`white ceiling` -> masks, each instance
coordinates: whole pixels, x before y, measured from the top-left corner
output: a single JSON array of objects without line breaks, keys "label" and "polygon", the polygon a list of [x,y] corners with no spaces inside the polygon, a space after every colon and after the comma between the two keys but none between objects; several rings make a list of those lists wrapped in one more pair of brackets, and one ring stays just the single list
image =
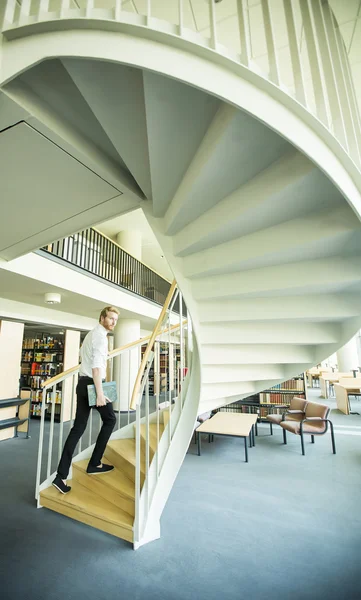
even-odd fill
[{"label": "white ceiling", "polygon": [[[61,293],[61,304],[57,305],[52,305],[51,309],[61,312],[68,313],[97,320],[101,311],[104,307],[104,303],[88,296],[75,293],[61,287],[51,286],[48,283],[40,281],[11,272],[4,269],[0,269],[0,297],[6,299],[46,308],[48,308],[44,301],[44,294],[50,292]],[[129,319],[139,318],[141,325],[141,329],[150,330],[154,328],[154,319],[149,318],[120,308],[120,318]]]}]

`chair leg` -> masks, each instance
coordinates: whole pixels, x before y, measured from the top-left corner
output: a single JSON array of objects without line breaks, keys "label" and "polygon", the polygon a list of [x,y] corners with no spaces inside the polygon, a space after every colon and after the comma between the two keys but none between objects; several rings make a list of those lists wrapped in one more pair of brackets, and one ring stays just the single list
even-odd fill
[{"label": "chair leg", "polygon": [[329,422],[331,431],[331,436],[332,444],[333,454],[336,454],[336,450],[334,434],[333,424],[330,420]]},{"label": "chair leg", "polygon": [[269,423],[270,425],[270,435],[273,435],[273,427],[271,422]]},{"label": "chair leg", "polygon": [[314,435],[311,435],[311,443],[315,443],[315,440]]},{"label": "chair leg", "polygon": [[287,443],[286,431],[284,428],[283,430],[283,439],[285,446]]},{"label": "chair leg", "polygon": [[305,455],[304,440],[303,436],[303,432],[301,430],[300,435],[301,439],[301,443],[302,455]]}]

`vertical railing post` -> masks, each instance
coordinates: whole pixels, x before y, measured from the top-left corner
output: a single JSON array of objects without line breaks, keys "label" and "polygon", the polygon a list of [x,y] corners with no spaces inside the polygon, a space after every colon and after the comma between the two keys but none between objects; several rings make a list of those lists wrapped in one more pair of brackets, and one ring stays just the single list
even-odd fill
[{"label": "vertical railing post", "polygon": [[349,152],[354,161],[360,166],[361,160],[360,146],[358,142],[356,126],[353,116],[349,95],[348,95],[346,79],[347,75],[344,71],[341,54],[344,50],[344,47],[339,47],[334,20],[329,4],[327,3],[322,6],[328,38],[330,47],[331,59],[334,67],[340,101],[344,120]]},{"label": "vertical railing post", "polygon": [[[58,451],[58,463],[59,463],[62,451],[63,441],[64,420],[64,399],[62,396],[61,400],[60,409],[60,426],[59,430]],[[65,388],[65,382],[63,382],[62,390],[63,389]]]},{"label": "vertical railing post", "polygon": [[329,128],[330,122],[330,115],[322,69],[321,64],[320,50],[318,44],[317,37],[315,34],[315,26],[310,5],[309,0],[300,0],[300,7],[303,19],[304,33],[309,60],[316,106],[316,114],[319,119],[325,126]]},{"label": "vertical railing post", "polygon": [[6,7],[5,7],[3,23],[0,23],[2,29],[6,29],[6,24],[12,25],[14,24],[15,18],[16,0],[7,0]]},{"label": "vertical railing post", "polygon": [[294,8],[294,4],[292,0],[283,0],[286,23],[290,50],[290,56],[295,87],[295,91],[296,99],[307,108],[307,103],[305,91],[305,85],[304,76],[296,30]]},{"label": "vertical railing post", "polygon": [[47,391],[48,387],[44,387],[42,391],[41,416],[39,438],[38,452],[37,469],[36,477],[35,496],[36,500],[39,500],[39,491],[41,475],[42,465],[42,457],[43,451],[44,433],[45,415],[46,401]]},{"label": "vertical railing post", "polygon": [[91,18],[94,7],[94,0],[86,0],[86,4],[85,15],[86,18]]},{"label": "vertical railing post", "polygon": [[70,8],[70,4],[71,0],[61,0],[60,11],[60,19],[65,17],[66,10],[67,12]]},{"label": "vertical railing post", "polygon": [[140,404],[141,403],[137,402],[136,409],[135,450],[136,465],[135,466],[135,509],[134,532],[134,537],[136,542],[139,542],[140,538],[140,463],[141,459],[140,446]]},{"label": "vertical railing post", "polygon": [[150,441],[149,428],[150,424],[149,419],[149,369],[147,375],[145,399],[145,484],[144,482],[146,496],[145,501],[145,513],[144,518],[147,519],[149,508],[149,474],[150,452]]},{"label": "vertical railing post", "polygon": [[251,55],[250,29],[249,26],[249,17],[248,6],[246,6],[247,0],[237,0],[237,4],[238,22],[240,41],[241,47],[241,62],[244,66],[249,67]]},{"label": "vertical railing post", "polygon": [[122,7],[122,0],[115,0],[114,18],[116,21],[120,21],[121,17]]},{"label": "vertical railing post", "polygon": [[20,5],[19,21],[19,25],[21,25],[26,18],[29,17],[30,13],[31,4],[31,0],[22,0],[21,7]]},{"label": "vertical railing post", "polygon": [[277,53],[275,43],[275,39],[269,0],[261,0],[262,9],[266,41],[267,49],[268,53],[269,71],[269,78],[275,85],[280,86],[279,71]]},{"label": "vertical railing post", "polygon": [[217,39],[216,18],[216,10],[214,0],[208,0],[209,6],[209,13],[210,25],[211,39],[210,37],[211,43],[211,48],[215,50],[217,49]]},{"label": "vertical railing post", "polygon": [[147,0],[146,18],[146,24],[149,28],[150,27],[151,17],[151,0]]},{"label": "vertical railing post", "polygon": [[178,0],[178,7],[179,25],[179,36],[182,37],[183,33],[184,22],[183,11],[183,0]]},{"label": "vertical railing post", "polygon": [[159,345],[159,341],[156,341],[154,345],[154,371],[153,369],[154,377],[154,383],[153,392],[156,399],[156,416],[157,414],[156,427],[157,448],[156,457],[156,479],[159,475],[159,451],[158,453],[160,434],[160,427],[159,394],[159,389],[158,385],[159,377],[159,366],[160,362],[159,357],[160,357],[159,353],[160,349]]},{"label": "vertical railing post", "polygon": [[320,54],[320,64],[324,78],[324,84],[331,117],[331,129],[342,146],[348,151],[348,146],[338,86],[338,82],[335,76],[334,65],[331,56],[328,32],[326,26],[320,0],[313,0],[310,6],[312,12],[317,42],[319,46]]},{"label": "vertical railing post", "polygon": [[[179,308],[180,330],[180,376],[179,378],[181,383],[183,382],[184,372],[184,345],[183,322],[183,298],[181,293],[179,290]],[[184,397],[183,390],[183,384],[180,391],[181,403],[181,408],[183,408]]]},{"label": "vertical railing post", "polygon": [[51,473],[51,469],[52,451],[53,446],[54,424],[55,410],[56,388],[56,384],[52,385],[51,408],[50,428],[49,437],[48,454],[47,469],[47,477],[49,477]]},{"label": "vertical railing post", "polygon": [[40,0],[39,2],[37,14],[37,19],[39,20],[41,19],[41,15],[47,15],[49,11],[49,0]]}]

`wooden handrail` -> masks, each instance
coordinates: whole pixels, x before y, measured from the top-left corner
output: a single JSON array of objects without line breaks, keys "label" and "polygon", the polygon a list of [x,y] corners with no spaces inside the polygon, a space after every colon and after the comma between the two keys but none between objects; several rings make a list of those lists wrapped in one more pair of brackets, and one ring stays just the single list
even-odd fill
[{"label": "wooden handrail", "polygon": [[136,400],[139,390],[144,371],[147,364],[150,353],[152,349],[167,310],[170,304],[175,290],[177,286],[176,280],[173,280],[165,302],[155,327],[151,335],[138,372],[135,382],[131,399],[130,405],[130,409],[135,409],[136,405]]},{"label": "wooden handrail", "polygon": [[[144,345],[147,341],[151,339],[152,334],[151,334],[138,340],[131,342],[113,350],[109,353],[107,359],[109,359],[117,355],[120,351],[124,351],[140,345]],[[79,368],[80,365],[77,365],[45,381],[41,385],[41,387],[49,387],[53,385],[66,376],[76,372]],[[180,327],[179,323],[174,325],[161,331],[158,331],[157,335],[166,333],[174,331]],[[183,325],[185,325],[187,321],[183,321]]]}]

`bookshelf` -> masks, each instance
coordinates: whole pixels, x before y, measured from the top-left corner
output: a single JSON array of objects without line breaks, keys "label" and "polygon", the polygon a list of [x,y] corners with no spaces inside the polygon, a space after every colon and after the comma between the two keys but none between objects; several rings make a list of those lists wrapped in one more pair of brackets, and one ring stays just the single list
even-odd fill
[{"label": "bookshelf", "polygon": [[289,380],[265,390],[258,394],[253,395],[220,408],[216,411],[229,412],[240,412],[244,413],[257,414],[259,422],[267,420],[267,416],[271,409],[273,413],[282,413],[290,404],[293,397],[296,396],[307,399],[307,391],[305,374],[303,373]]},{"label": "bookshelf", "polygon": [[[21,364],[21,368],[20,387],[30,389],[31,393],[31,403],[30,414],[32,418],[40,417],[41,413],[42,391],[42,384],[49,379],[63,371],[64,353],[64,336],[60,334],[56,335],[57,336],[42,332],[32,337],[25,337],[23,341]],[[61,383],[56,388],[55,407],[55,417],[59,421],[62,399],[62,394]],[[47,396],[47,402],[51,393],[50,389]]]},{"label": "bookshelf", "polygon": [[[156,360],[154,360],[149,374],[149,391],[150,395],[163,394],[168,392],[169,390],[177,392],[179,388],[180,366],[180,345],[174,341],[169,344],[164,342],[159,342],[159,391],[158,388],[158,383],[155,376],[155,366]],[[143,356],[146,349],[146,344],[141,349],[141,360]]]}]

